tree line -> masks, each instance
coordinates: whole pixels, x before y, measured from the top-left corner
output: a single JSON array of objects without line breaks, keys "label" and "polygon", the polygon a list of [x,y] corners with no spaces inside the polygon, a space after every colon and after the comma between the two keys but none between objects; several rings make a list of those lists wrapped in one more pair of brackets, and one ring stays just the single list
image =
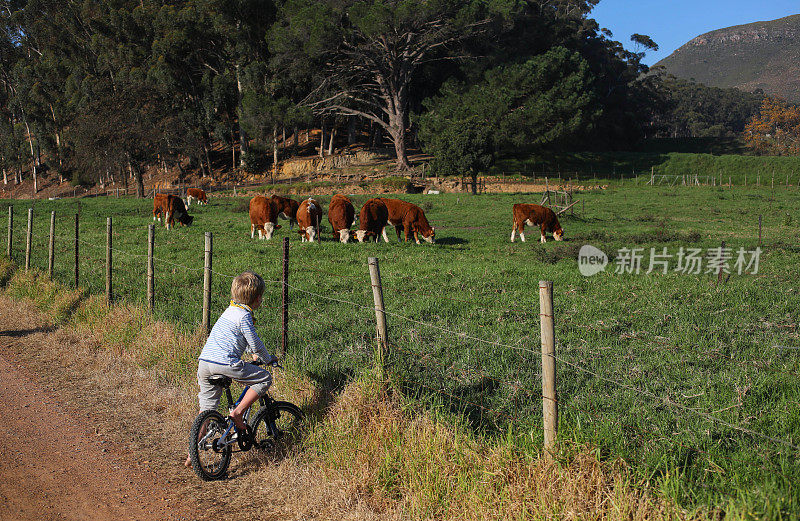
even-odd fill
[{"label": "tree line", "polygon": [[189,167],[206,175],[212,173],[212,148],[228,148],[231,167],[260,172],[279,161],[279,147],[303,128],[321,128],[320,153],[338,132],[370,142],[385,136],[393,145],[398,169],[409,169],[407,146],[413,142],[435,156],[434,167],[442,173],[474,172],[489,165],[500,154],[569,148],[620,149],[668,127],[669,92],[680,91],[641,63],[645,51],[658,47],[647,35],[632,35],[636,51],[628,51],[589,15],[598,0],[243,0],[0,0],[0,168],[19,177],[25,169],[35,177],[45,170],[73,180],[90,172],[94,179],[134,178],[139,195],[143,193],[142,172],[150,165]]}]

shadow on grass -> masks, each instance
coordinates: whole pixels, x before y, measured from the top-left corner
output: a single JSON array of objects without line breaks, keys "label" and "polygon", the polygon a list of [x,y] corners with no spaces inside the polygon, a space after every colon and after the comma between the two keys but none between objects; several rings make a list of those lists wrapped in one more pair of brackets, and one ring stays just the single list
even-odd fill
[{"label": "shadow on grass", "polygon": [[329,407],[333,402],[337,394],[342,391],[347,384],[352,381],[355,375],[354,370],[347,370],[337,369],[320,372],[306,371],[306,376],[313,380],[316,385],[316,391],[311,399],[307,404],[304,411],[307,421],[315,422],[322,418]]},{"label": "shadow on grass", "polygon": [[301,450],[303,445],[303,439],[313,426],[323,418],[331,405],[335,400],[337,393],[343,389],[348,382],[352,381],[355,372],[347,370],[332,370],[320,372],[309,371],[305,374],[316,383],[316,389],[312,397],[302,408],[303,415],[299,430],[290,438],[284,438],[265,450],[253,449],[242,456],[240,464],[233,463],[226,479],[234,479],[246,476],[261,470],[267,465],[278,463]]},{"label": "shadow on grass", "polygon": [[461,238],[453,237],[444,237],[436,240],[436,244],[447,245],[456,245],[467,244],[470,242]]},{"label": "shadow on grass", "polygon": [[56,327],[40,327],[38,328],[28,329],[14,330],[4,331],[0,331],[0,336],[19,338],[39,333],[49,333],[55,331]]}]

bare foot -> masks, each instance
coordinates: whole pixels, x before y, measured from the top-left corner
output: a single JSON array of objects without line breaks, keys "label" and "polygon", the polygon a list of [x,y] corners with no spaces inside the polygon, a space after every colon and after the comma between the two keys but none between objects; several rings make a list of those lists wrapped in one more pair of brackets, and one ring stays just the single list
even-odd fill
[{"label": "bare foot", "polygon": [[184,464],[187,468],[192,466],[191,456],[188,453]]}]

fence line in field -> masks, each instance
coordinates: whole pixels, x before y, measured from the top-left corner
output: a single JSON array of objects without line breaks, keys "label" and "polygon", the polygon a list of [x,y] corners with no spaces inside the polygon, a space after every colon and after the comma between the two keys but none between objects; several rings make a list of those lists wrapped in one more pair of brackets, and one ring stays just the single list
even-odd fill
[{"label": "fence line in field", "polygon": [[[641,394],[660,401],[668,406],[696,414],[711,422],[769,441],[780,444],[800,451],[800,447],[788,441],[766,435],[762,433],[737,425],[727,422],[703,411],[681,404],[669,397],[657,395],[651,392],[623,382],[602,376],[573,362],[568,361],[563,358],[553,354],[552,358],[577,370],[595,377],[603,381]],[[532,349],[484,339],[458,331],[404,316],[400,314],[384,310],[384,313],[388,316],[448,333],[459,338],[467,339],[497,347],[502,347],[535,355],[540,354]],[[291,289],[323,299],[351,305],[363,309],[371,309],[371,307],[342,299],[336,298],[305,290],[289,285]]]},{"label": "fence line in field", "polygon": [[[380,312],[385,316],[439,331],[460,339],[534,355],[542,354],[544,360],[549,357],[576,370],[605,382],[660,402],[674,409],[692,413],[708,421],[742,433],[788,447],[794,450],[800,450],[800,446],[789,441],[767,435],[721,419],[710,413],[680,403],[668,396],[663,396],[617,379],[606,377],[579,364],[556,355],[554,351],[540,353],[523,345],[514,345],[494,340],[490,340],[448,327],[430,323],[384,309],[379,309],[377,303],[371,306],[301,288],[284,280],[265,279],[265,281],[315,298],[346,305],[361,311]],[[82,239],[78,235],[77,242],[94,250],[105,250],[136,258],[146,258],[195,273],[204,272],[230,279],[235,276],[216,270],[212,270],[208,264],[203,268],[196,268],[164,259],[104,245]],[[518,419],[500,411],[488,408],[442,389],[434,389],[416,380],[414,384],[426,388],[434,392],[473,406],[514,420]],[[509,385],[530,395],[537,395],[536,391],[531,390],[517,381],[495,378],[483,373],[468,374],[461,370],[461,376],[474,376],[492,381],[501,385]],[[400,347],[396,342],[386,341],[386,345],[426,363],[430,368],[431,358],[419,358],[418,354]],[[332,326],[303,313],[294,311],[291,316],[314,323],[324,328]],[[391,290],[401,293],[413,294],[415,293],[437,298],[443,296],[417,291]],[[373,289],[383,289],[379,277],[376,283],[374,278],[370,284]],[[264,306],[268,309],[287,309],[288,303],[284,302],[281,306]],[[530,310],[503,308],[500,312],[510,311],[530,313]],[[452,298],[451,300],[470,304],[477,308],[488,310],[468,301]],[[330,276],[341,276],[336,274],[317,269],[310,269]],[[362,276],[341,274],[344,279],[363,278]],[[460,380],[444,371],[442,376],[455,381]],[[30,260],[30,247],[26,251],[26,265]],[[453,369],[440,362],[439,367],[447,370]],[[579,325],[568,319],[560,319],[572,325]],[[70,252],[70,247],[62,248],[60,252]],[[33,241],[26,238],[25,242],[32,245]],[[546,378],[544,372],[536,375]],[[74,239],[62,235],[61,239]],[[207,285],[204,291],[208,293],[210,289]],[[112,235],[109,227],[107,234]],[[202,313],[207,313],[205,306]],[[33,238],[30,232],[27,237]],[[304,265],[303,270],[309,267]],[[555,396],[551,400],[555,402]]]},{"label": "fence line in field", "polygon": [[705,412],[679,403],[667,396],[660,396],[646,390],[604,376],[554,355],[553,354],[553,358],[560,362],[572,367],[577,370],[586,373],[603,381],[647,396],[653,399],[660,401],[666,405],[696,414],[710,421],[735,430],[776,443],[784,445],[796,450],[800,451],[800,446],[779,438],[772,437],[762,433],[734,424],[725,421]]},{"label": "fence line in field", "polygon": [[[485,379],[501,385],[506,384],[513,385],[514,388],[525,391],[530,395],[541,396],[541,390],[534,390],[527,387],[518,382],[513,382],[493,377],[485,373],[480,373],[476,372],[468,373],[463,370],[457,370],[460,374],[466,377],[473,376],[481,379]],[[443,369],[448,369],[452,366],[436,359],[431,357],[418,358],[419,354],[404,348],[398,344],[390,341],[390,345],[395,349],[410,356],[414,357],[419,360],[431,360]],[[450,379],[458,381],[455,377]],[[541,377],[541,372],[536,375]]]}]

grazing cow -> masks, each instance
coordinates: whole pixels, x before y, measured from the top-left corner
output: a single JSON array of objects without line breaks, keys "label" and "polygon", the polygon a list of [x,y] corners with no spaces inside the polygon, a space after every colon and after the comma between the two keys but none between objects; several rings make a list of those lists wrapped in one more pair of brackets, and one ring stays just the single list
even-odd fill
[{"label": "grazing cow", "polygon": [[162,196],[162,199],[154,199],[154,218],[156,213],[156,204],[161,204],[159,215],[163,210],[164,214],[165,228],[170,229],[174,226],[176,218],[180,224],[186,226],[192,225],[193,217],[188,214],[185,205],[180,197],[173,195],[156,194]]},{"label": "grazing cow", "polygon": [[289,220],[290,229],[292,229],[293,225],[297,223],[296,215],[300,204],[295,200],[277,195],[272,195],[271,200],[276,208],[279,217]]},{"label": "grazing cow", "polygon": [[277,210],[270,200],[261,195],[257,195],[251,199],[249,206],[249,211],[251,223],[251,238],[254,238],[255,231],[258,230],[259,239],[263,239],[270,240],[275,230],[282,226],[276,225],[277,215]]},{"label": "grazing cow", "polygon": [[525,243],[524,229],[525,225],[533,226],[539,225],[541,229],[541,235],[540,242],[545,243],[546,239],[545,235],[546,231],[552,232],[553,238],[557,241],[563,240],[563,230],[559,222],[555,213],[549,208],[534,204],[513,204],[513,224],[511,238],[511,242],[514,242],[516,231],[519,231],[521,240]]},{"label": "grazing cow", "polygon": [[198,204],[202,204],[204,205],[208,204],[208,200],[206,192],[204,190],[197,188],[187,188],[187,207],[190,206],[193,200],[197,201]]},{"label": "grazing cow", "polygon": [[314,242],[315,238],[319,238],[320,228],[320,223],[322,215],[322,207],[316,200],[309,198],[300,203],[297,212],[297,221],[300,229],[297,231],[301,236],[302,241]]},{"label": "grazing cow", "polygon": [[335,194],[331,200],[328,209],[328,220],[331,225],[334,236],[338,234],[340,242],[345,243],[349,241],[351,233],[350,228],[353,223],[355,215],[355,211],[350,199],[345,196],[340,194]]},{"label": "grazing cow", "polygon": [[422,209],[411,203],[397,199],[381,198],[388,210],[389,216],[389,223],[393,225],[397,233],[398,241],[401,237],[401,231],[405,231],[405,241],[407,242],[413,233],[415,243],[420,244],[419,238],[420,234],[426,242],[433,243],[435,240],[435,228],[430,226]]},{"label": "grazing cow", "polygon": [[162,215],[166,214],[167,206],[167,194],[155,193],[153,201],[153,220],[160,222],[162,221]]},{"label": "grazing cow", "polygon": [[385,203],[379,198],[374,198],[365,202],[360,211],[359,216],[359,230],[355,231],[357,240],[362,243],[367,240],[372,236],[377,243],[381,235],[385,242],[389,243],[385,228],[388,223],[388,210]]}]

